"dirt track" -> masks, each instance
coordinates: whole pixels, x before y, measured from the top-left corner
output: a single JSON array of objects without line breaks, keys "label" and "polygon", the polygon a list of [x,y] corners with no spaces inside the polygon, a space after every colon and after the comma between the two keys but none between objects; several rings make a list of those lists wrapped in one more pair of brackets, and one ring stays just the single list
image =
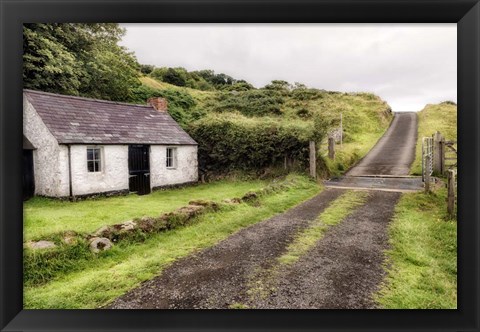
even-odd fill
[{"label": "dirt track", "polygon": [[[212,247],[178,261],[166,268],[160,276],[144,283],[113,302],[108,308],[228,308],[239,304],[254,308],[373,308],[374,304],[371,298],[383,276],[382,263],[384,259],[383,251],[387,246],[387,228],[400,193],[371,191],[367,202],[338,224],[330,228],[316,246],[291,267],[285,270],[272,281],[272,288],[267,295],[252,298],[248,291],[259,270],[268,270],[285,250],[296,234],[307,227],[325,208],[346,190],[329,188],[315,197],[284,213],[246,228]],[[414,155],[416,132],[416,113],[397,114],[391,126],[385,135],[359,165],[350,171],[349,175],[379,174],[400,175],[407,174]]]}]

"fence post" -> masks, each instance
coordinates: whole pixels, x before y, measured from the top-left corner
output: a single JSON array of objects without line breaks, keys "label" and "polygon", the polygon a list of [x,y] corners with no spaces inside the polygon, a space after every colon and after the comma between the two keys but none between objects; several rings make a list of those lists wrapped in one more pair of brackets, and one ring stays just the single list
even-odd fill
[{"label": "fence post", "polygon": [[430,185],[431,177],[430,172],[428,168],[429,163],[430,165],[431,159],[430,161],[431,156],[429,155],[428,154],[425,158],[425,162],[427,166],[426,166],[427,168],[425,173],[425,177],[424,181],[425,185],[425,192],[428,193],[430,192]]},{"label": "fence post", "polygon": [[328,157],[333,160],[335,157],[335,141],[333,137],[329,137],[328,140]]},{"label": "fence post", "polygon": [[448,191],[447,204],[447,211],[450,218],[454,218],[455,204],[455,171],[453,170],[448,170],[447,173],[447,187]]},{"label": "fence post", "polygon": [[314,141],[310,141],[309,144],[309,152],[310,170],[310,175],[312,178],[316,179],[316,152],[315,143]]},{"label": "fence post", "polygon": [[433,164],[433,170],[436,174],[443,175],[445,170],[445,158],[444,154],[445,146],[444,148],[445,139],[441,133],[437,131],[433,136],[434,143],[434,147],[433,156],[434,157]]}]

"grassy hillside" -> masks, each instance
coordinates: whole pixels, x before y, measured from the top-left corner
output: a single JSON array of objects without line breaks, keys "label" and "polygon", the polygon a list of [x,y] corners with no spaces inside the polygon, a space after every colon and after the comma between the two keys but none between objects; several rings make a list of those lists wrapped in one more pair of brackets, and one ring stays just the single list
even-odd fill
[{"label": "grassy hillside", "polygon": [[448,140],[457,140],[457,106],[454,104],[446,102],[438,104],[430,104],[425,106],[425,108],[418,112],[418,137],[416,149],[416,157],[411,169],[411,174],[417,175],[421,175],[422,141],[422,137],[430,137],[438,131]]},{"label": "grassy hillside", "polygon": [[[300,85],[286,87],[271,85],[264,88],[233,91],[220,90],[202,91],[185,87],[180,87],[156,80],[150,77],[142,77],[141,81],[145,91],[152,95],[165,96],[169,101],[171,114],[197,141],[202,138],[195,136],[199,128],[208,127],[215,121],[223,121],[221,126],[226,127],[230,124],[251,129],[256,126],[264,128],[264,131],[276,131],[290,132],[290,136],[278,138],[283,141],[291,141],[294,134],[296,139],[300,138],[302,148],[308,140],[322,138],[319,147],[319,172],[326,176],[341,174],[367,153],[386,130],[392,118],[392,114],[387,103],[371,93],[344,93],[313,89]],[[326,158],[327,150],[325,133],[339,126],[341,113],[343,117],[344,138],[342,146],[337,145],[335,161]],[[284,151],[300,150],[300,146],[289,145]],[[277,140],[270,150],[281,149],[281,145]],[[250,137],[250,141],[244,144],[251,146],[251,141],[260,140],[265,138]],[[239,147],[239,141],[231,141],[231,146]],[[138,102],[145,101],[147,96],[141,94]],[[273,160],[282,161],[274,155],[269,156]],[[232,165],[243,164],[236,161],[232,161]],[[216,133],[227,137],[228,133]],[[192,100],[188,104],[184,100]],[[247,154],[241,158],[248,158]]]}]

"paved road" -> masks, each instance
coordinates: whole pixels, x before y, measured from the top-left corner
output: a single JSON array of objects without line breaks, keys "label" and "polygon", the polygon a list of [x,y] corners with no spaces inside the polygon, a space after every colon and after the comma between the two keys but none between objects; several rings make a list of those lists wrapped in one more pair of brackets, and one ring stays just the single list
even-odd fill
[{"label": "paved road", "polygon": [[[230,308],[240,304],[252,308],[375,308],[372,297],[384,275],[382,264],[384,260],[384,251],[388,245],[388,225],[401,193],[393,192],[370,191],[367,201],[337,225],[329,228],[321,240],[297,262],[269,281],[273,287],[261,297],[252,297],[250,291],[261,271],[269,271],[277,262],[276,258],[283,254],[298,232],[308,227],[326,207],[347,190],[335,188],[327,188],[317,196],[284,213],[246,228],[212,247],[177,261],[163,271],[161,275],[144,283],[111,303],[107,308],[185,308]],[[416,116],[413,112],[396,115],[388,131],[367,156],[349,172],[348,176],[379,175],[406,175],[413,159],[416,139]]]},{"label": "paved road", "polygon": [[408,112],[410,113],[396,113],[391,125],[384,135],[367,155],[360,161],[358,165],[345,174],[351,176],[382,175],[409,175],[410,166],[415,157],[415,147],[417,139],[417,114]]}]

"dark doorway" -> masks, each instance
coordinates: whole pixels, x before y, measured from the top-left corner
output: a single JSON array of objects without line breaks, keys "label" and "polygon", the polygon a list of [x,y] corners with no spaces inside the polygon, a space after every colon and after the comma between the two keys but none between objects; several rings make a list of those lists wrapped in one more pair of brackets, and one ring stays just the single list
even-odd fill
[{"label": "dark doorway", "polygon": [[129,145],[129,158],[128,162],[129,166],[129,188],[130,192],[135,192],[139,195],[147,194],[151,192],[150,185],[150,179],[149,156],[149,145]]},{"label": "dark doorway", "polygon": [[34,177],[33,158],[33,150],[25,150],[24,148],[23,153],[23,201],[33,197],[35,189]]}]

